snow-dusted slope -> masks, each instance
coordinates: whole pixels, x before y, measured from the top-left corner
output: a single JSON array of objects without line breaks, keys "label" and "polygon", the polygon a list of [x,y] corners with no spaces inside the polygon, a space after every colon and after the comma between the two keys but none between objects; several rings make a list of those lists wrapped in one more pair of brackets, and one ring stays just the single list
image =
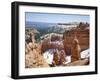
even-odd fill
[{"label": "snow-dusted slope", "polygon": [[[53,50],[55,49],[50,49],[45,52],[43,54],[44,59],[46,60],[48,64],[52,64],[53,58]],[[89,51],[89,49],[87,49],[83,51],[79,54],[81,55],[81,59],[84,59],[89,57],[90,56]],[[66,58],[65,56],[66,60],[65,64],[67,64],[71,62],[71,56],[66,56]]]},{"label": "snow-dusted slope", "polygon": [[85,50],[80,53],[81,55],[81,57],[82,59],[87,58],[90,56],[89,49],[87,49]]},{"label": "snow-dusted slope", "polygon": [[48,64],[52,64],[53,58],[53,49],[51,49],[43,53],[43,56],[45,60],[46,60]]},{"label": "snow-dusted slope", "polygon": [[[47,61],[48,64],[52,64],[53,61],[53,51],[54,49],[49,49],[49,50],[47,50],[46,52],[43,53],[43,56],[45,60]],[[66,56],[65,58],[66,58],[66,61],[65,64],[67,64],[67,63],[71,62],[71,56]],[[59,54],[60,54],[60,53]],[[60,56],[60,55],[59,55]]]}]

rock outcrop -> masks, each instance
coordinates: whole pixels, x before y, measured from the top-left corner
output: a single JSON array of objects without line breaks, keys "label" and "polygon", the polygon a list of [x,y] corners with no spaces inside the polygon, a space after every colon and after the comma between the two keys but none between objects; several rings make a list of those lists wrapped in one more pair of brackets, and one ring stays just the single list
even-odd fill
[{"label": "rock outcrop", "polygon": [[82,60],[78,60],[64,65],[65,66],[79,66],[88,65],[89,63],[89,59],[86,59]]},{"label": "rock outcrop", "polygon": [[76,36],[79,42],[80,48],[81,46],[81,51],[85,49],[89,48],[89,24],[85,23],[80,23],[78,27],[77,25],[77,27],[72,29],[69,31],[70,30],[66,31],[65,32],[63,36],[64,40],[63,45],[64,43],[64,48],[67,55],[71,55],[71,51],[72,43],[73,41],[75,36]]},{"label": "rock outcrop", "polygon": [[[41,53],[41,44],[40,43],[36,43],[35,39],[34,36],[35,38],[35,33],[37,33],[37,31],[33,29],[34,30],[30,29],[32,30],[27,29],[27,33],[26,34],[27,36],[30,35],[28,39],[26,40],[25,51],[25,68],[32,68],[45,67],[49,67],[48,63],[46,62]],[[27,41],[30,40],[32,41]]]},{"label": "rock outcrop", "polygon": [[80,23],[77,27],[67,31],[65,31],[63,38],[64,36],[64,43],[63,41],[65,51],[67,55],[71,55],[71,62],[77,61],[81,58],[80,55],[81,57],[80,52],[82,51],[89,48],[89,24],[87,23]]},{"label": "rock outcrop", "polygon": [[72,62],[76,61],[80,59],[80,52],[81,50],[78,39],[76,38],[75,38],[72,43],[71,52],[71,62]]},{"label": "rock outcrop", "polygon": [[43,39],[42,42],[42,50],[41,48],[42,52],[44,52],[49,49],[64,49],[63,41],[62,37],[63,36],[58,34],[52,33],[51,33],[49,37]]},{"label": "rock outcrop", "polygon": [[[48,63],[47,63],[41,54],[41,49],[39,45],[35,45],[35,47],[33,48],[34,47],[29,47],[30,49],[27,53],[26,51],[25,58],[25,67],[28,68],[33,68],[37,67],[35,68],[40,67],[49,67]],[[26,50],[28,50],[28,47],[26,47]],[[30,45],[33,46],[34,46],[34,45]]]}]

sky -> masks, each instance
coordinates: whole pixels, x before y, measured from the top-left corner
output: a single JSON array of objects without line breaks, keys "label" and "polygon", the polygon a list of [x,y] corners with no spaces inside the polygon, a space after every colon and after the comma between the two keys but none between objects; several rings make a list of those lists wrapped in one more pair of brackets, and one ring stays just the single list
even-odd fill
[{"label": "sky", "polygon": [[49,13],[43,13],[29,12],[25,12],[25,21],[28,22],[26,21],[31,22],[42,22],[55,23],[63,23],[76,22],[88,22],[88,24],[90,20],[90,16],[89,15],[85,15],[73,14],[63,14]]}]

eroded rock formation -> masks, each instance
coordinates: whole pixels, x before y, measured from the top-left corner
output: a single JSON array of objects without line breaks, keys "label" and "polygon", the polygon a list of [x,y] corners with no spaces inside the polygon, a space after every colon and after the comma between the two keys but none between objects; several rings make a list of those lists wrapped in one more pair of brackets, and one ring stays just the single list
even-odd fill
[{"label": "eroded rock formation", "polygon": [[89,48],[89,24],[85,23],[80,23],[78,27],[77,25],[77,27],[70,30],[66,30],[63,36],[64,40],[63,45],[64,43],[64,48],[67,55],[71,55],[71,62],[72,62],[76,61],[80,59],[80,51],[82,51]]},{"label": "eroded rock formation", "polygon": [[80,52],[81,50],[78,39],[76,38],[75,37],[72,43],[71,52],[71,62],[72,62],[76,61],[80,59]]},{"label": "eroded rock formation", "polygon": [[[40,43],[36,43],[35,39],[34,36],[35,38],[35,33],[33,33],[37,31],[33,29],[32,31],[32,29],[25,34],[28,35],[29,35],[29,38],[27,38],[25,48],[25,67],[28,68],[33,68],[37,67],[35,68],[40,67],[49,67],[48,63],[47,63],[41,54],[41,44]],[[27,33],[28,33],[29,34],[27,34]],[[31,40],[31,41],[30,42],[30,40]]]}]

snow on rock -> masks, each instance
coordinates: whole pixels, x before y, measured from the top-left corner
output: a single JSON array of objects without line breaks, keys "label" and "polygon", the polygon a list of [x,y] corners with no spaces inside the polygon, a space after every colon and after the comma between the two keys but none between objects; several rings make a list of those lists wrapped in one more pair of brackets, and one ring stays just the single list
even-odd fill
[{"label": "snow on rock", "polygon": [[53,49],[51,49],[43,53],[43,56],[46,61],[48,64],[52,64],[53,58]]},{"label": "snow on rock", "polygon": [[[49,50],[47,50],[46,52],[43,53],[43,56],[46,61],[48,64],[52,64],[53,61],[53,51],[54,51],[54,49],[49,49]],[[64,62],[64,64],[70,63],[71,62],[71,56],[67,56],[65,58],[66,59],[66,62]],[[60,54],[60,53],[59,54]],[[60,56],[60,55],[59,55]]]},{"label": "snow on rock", "polygon": [[71,62],[71,56],[66,56],[66,62],[63,64],[67,64]]},{"label": "snow on rock", "polygon": [[[46,61],[48,64],[52,64],[53,60],[53,50],[55,49],[50,49],[43,53],[43,56]],[[90,56],[89,49],[87,49],[83,51],[79,54],[81,55],[81,59],[84,59],[89,57]],[[66,62],[63,64],[67,64],[71,62],[71,56],[66,56],[65,59],[66,57]]]},{"label": "snow on rock", "polygon": [[50,44],[59,45],[63,45],[63,41],[50,41]]},{"label": "snow on rock", "polygon": [[87,58],[90,56],[89,49],[87,49],[83,51],[80,53],[82,59]]}]

